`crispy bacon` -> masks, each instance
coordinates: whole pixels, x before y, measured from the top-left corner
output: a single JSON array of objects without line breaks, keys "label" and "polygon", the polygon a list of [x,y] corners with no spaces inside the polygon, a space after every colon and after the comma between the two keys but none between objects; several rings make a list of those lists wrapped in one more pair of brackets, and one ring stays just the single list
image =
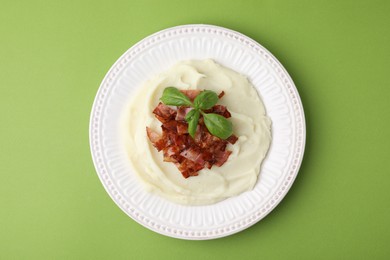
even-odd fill
[{"label": "crispy bacon", "polygon": [[164,123],[171,120],[175,118],[177,113],[175,110],[168,106],[167,106],[160,102],[157,106],[153,111],[153,112],[158,120],[163,123]]},{"label": "crispy bacon", "polygon": [[179,90],[184,94],[192,101],[194,100],[196,96],[200,93],[200,90]]},{"label": "crispy bacon", "polygon": [[177,155],[180,150],[178,146],[169,146],[163,149],[164,162],[172,162],[174,163],[179,162],[180,158],[178,155],[177,157]]},{"label": "crispy bacon", "polygon": [[238,137],[233,134],[228,138],[227,137],[227,141],[232,144],[235,144],[238,139]]},{"label": "crispy bacon", "polygon": [[183,122],[178,122],[177,125],[177,132],[179,135],[188,134],[188,124]]},{"label": "crispy bacon", "polygon": [[204,163],[203,155],[202,150],[195,146],[193,146],[189,148],[184,150],[180,153],[180,155],[189,160],[193,161],[195,164],[199,164],[203,165]]},{"label": "crispy bacon", "polygon": [[213,113],[218,114],[225,117],[226,118],[230,118],[231,116],[230,112],[229,112],[225,106],[221,105],[214,105],[212,108],[205,111],[207,113]]},{"label": "crispy bacon", "polygon": [[225,163],[232,152],[230,151],[217,151],[215,155],[216,160],[215,165],[220,167],[221,166]]},{"label": "crispy bacon", "polygon": [[154,145],[155,143],[161,139],[161,136],[159,135],[151,129],[148,127],[146,127],[146,129],[147,135],[149,139],[152,143]]},{"label": "crispy bacon", "polygon": [[161,125],[163,126],[161,126],[163,130],[166,129],[164,130],[172,131],[176,129],[177,127],[177,121],[173,120],[169,121],[166,121],[166,122]]},{"label": "crispy bacon", "polygon": [[189,107],[185,107],[183,106],[178,108],[177,113],[175,120],[178,121],[185,121],[185,117],[190,110],[191,110],[193,109]]},{"label": "crispy bacon", "polygon": [[[188,125],[185,119],[185,115],[193,108],[185,107],[179,107],[175,109],[169,106],[159,103],[153,111],[156,117],[162,124],[162,136],[146,126],[147,135],[150,141],[157,150],[163,152],[163,158],[164,162],[174,163],[185,179],[191,176],[197,176],[199,171],[205,168],[211,169],[213,165],[222,166],[229,158],[231,151],[226,150],[228,143],[234,144],[238,138],[234,135],[230,136],[227,140],[223,140],[215,136],[211,135],[204,124],[203,117],[200,117],[194,139],[188,134]],[[231,116],[225,106],[216,105],[206,112],[216,113],[226,117]],[[186,90],[181,91],[192,100],[201,92],[198,90]],[[225,92],[222,92],[219,97],[223,96]]]},{"label": "crispy bacon", "polygon": [[146,127],[146,129],[147,135],[149,139],[153,145],[159,151],[161,151],[165,146],[165,141],[163,137],[162,137],[158,134],[152,130],[148,127]]}]

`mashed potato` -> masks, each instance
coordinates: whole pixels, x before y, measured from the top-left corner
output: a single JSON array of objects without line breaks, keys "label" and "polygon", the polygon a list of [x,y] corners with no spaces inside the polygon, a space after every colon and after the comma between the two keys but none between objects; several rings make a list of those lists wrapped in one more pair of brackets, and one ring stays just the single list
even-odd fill
[{"label": "mashed potato", "polygon": [[[131,99],[123,117],[123,137],[133,169],[147,190],[176,203],[191,205],[204,205],[211,204],[253,189],[259,174],[261,164],[269,148],[271,140],[271,120],[266,116],[264,106],[255,89],[246,77],[230,69],[224,67],[211,60],[189,60],[180,62],[168,70],[147,81]],[[152,112],[158,103],[164,89],[169,86],[174,86],[180,89],[207,89],[219,93],[224,90],[225,94],[218,103],[227,107],[232,116],[229,120],[233,123],[233,133],[239,138],[235,145],[228,144],[227,150],[233,151],[228,160],[222,167],[214,166],[210,169],[199,170],[199,176],[191,177],[185,179],[173,163],[163,162],[163,154],[155,149],[148,139],[145,128],[147,126],[157,132],[161,132],[161,124],[154,116]]]}]

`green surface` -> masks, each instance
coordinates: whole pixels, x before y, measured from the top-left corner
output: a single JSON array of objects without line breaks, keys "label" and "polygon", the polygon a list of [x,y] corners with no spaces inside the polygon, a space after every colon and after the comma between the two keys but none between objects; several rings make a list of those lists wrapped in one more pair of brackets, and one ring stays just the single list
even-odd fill
[{"label": "green surface", "polygon": [[[0,259],[283,259],[390,259],[390,191],[389,142],[390,88],[390,1],[203,1],[18,1],[2,0],[0,6],[0,228]],[[226,238],[208,241],[185,241],[162,236],[141,226],[124,214],[107,195],[96,174],[90,156],[88,136],[89,113],[99,84],[110,67],[122,53],[145,36],[168,27],[191,23],[205,23],[223,26],[239,31],[255,39],[272,52],[284,65],[294,80],[301,95],[307,119],[307,143],[305,157],[298,177],[291,190],[280,205],[262,221],[247,230]]]}]

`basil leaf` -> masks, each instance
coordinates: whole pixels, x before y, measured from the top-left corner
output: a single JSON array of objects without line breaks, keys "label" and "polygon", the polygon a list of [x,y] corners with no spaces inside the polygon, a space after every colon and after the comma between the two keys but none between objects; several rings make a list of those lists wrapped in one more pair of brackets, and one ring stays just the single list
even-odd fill
[{"label": "basil leaf", "polygon": [[200,114],[199,110],[195,109],[193,109],[187,113],[185,117],[185,119],[188,123],[188,131],[192,138],[196,137],[195,136],[196,130],[198,123],[200,115]]},{"label": "basil leaf", "polygon": [[168,87],[164,89],[162,97],[160,99],[165,105],[180,106],[192,106],[190,99],[176,88],[174,87]]},{"label": "basil leaf", "polygon": [[215,105],[218,101],[218,96],[215,92],[208,90],[204,90],[195,97],[194,104],[195,108],[206,110],[209,109]]},{"label": "basil leaf", "polygon": [[226,139],[231,136],[233,132],[232,127],[232,123],[229,121],[224,117],[220,115],[212,113],[206,114],[207,113],[202,113],[202,114],[204,118],[204,122],[207,128],[211,134],[225,140]]}]

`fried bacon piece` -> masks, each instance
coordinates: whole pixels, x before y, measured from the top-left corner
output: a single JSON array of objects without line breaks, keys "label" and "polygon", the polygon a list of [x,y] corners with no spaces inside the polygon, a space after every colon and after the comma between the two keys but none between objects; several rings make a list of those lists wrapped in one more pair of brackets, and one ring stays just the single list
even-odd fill
[{"label": "fried bacon piece", "polygon": [[178,121],[185,121],[185,117],[190,110],[192,110],[192,108],[190,107],[185,107],[183,106],[178,108],[175,120]]},{"label": "fried bacon piece", "polygon": [[194,100],[196,96],[200,93],[200,90],[179,90],[184,94],[192,101]]},{"label": "fried bacon piece", "polygon": [[[191,176],[197,176],[199,171],[205,168],[209,169],[214,165],[221,167],[228,159],[232,152],[225,149],[229,143],[234,144],[238,139],[235,135],[231,135],[228,139],[224,140],[210,134],[203,121],[203,117],[200,117],[194,139],[188,134],[188,125],[185,119],[185,115],[193,108],[185,107],[178,107],[175,109],[160,102],[153,111],[157,119],[161,122],[162,134],[158,134],[148,127],[146,127],[147,135],[150,141],[157,150],[163,152],[163,158],[164,162],[169,162],[174,163],[185,179]],[[216,105],[204,112],[211,113],[215,113],[228,118],[232,116],[225,106],[220,105]],[[201,92],[198,90],[183,90],[181,91],[192,100]],[[221,92],[219,99],[223,96],[225,92]]]},{"label": "fried bacon piece", "polygon": [[212,108],[205,111],[207,113],[213,113],[218,114],[225,117],[226,118],[230,118],[231,116],[230,112],[229,112],[225,106],[220,105],[216,105],[212,107]]},{"label": "fried bacon piece", "polygon": [[168,106],[167,106],[160,102],[157,106],[153,111],[153,112],[158,120],[163,123],[170,121],[176,117],[177,111]]}]

